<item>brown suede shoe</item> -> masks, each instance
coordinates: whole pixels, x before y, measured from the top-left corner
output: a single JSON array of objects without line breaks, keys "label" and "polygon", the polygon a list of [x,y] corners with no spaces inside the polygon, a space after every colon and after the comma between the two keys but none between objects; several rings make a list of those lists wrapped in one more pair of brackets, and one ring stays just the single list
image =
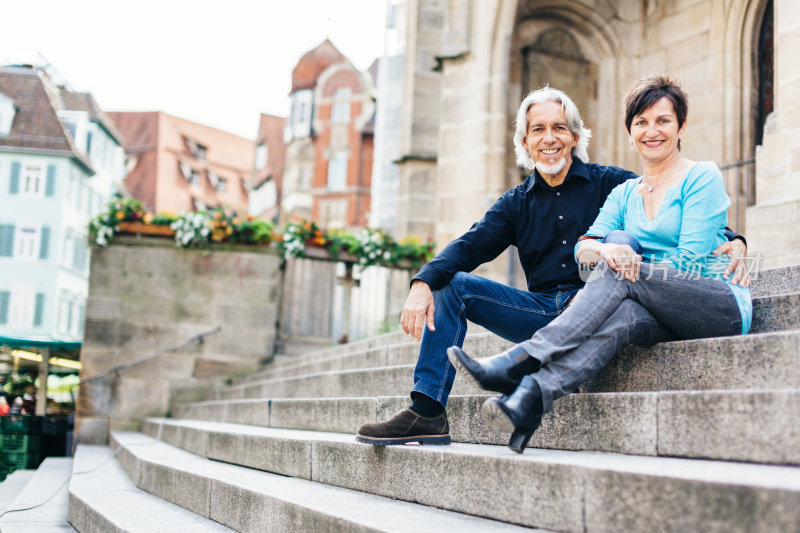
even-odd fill
[{"label": "brown suede shoe", "polygon": [[445,412],[435,417],[429,418],[421,416],[410,409],[404,409],[385,422],[374,424],[365,424],[360,427],[356,436],[356,441],[376,445],[395,445],[416,442],[420,444],[449,445],[451,442],[447,417]]}]

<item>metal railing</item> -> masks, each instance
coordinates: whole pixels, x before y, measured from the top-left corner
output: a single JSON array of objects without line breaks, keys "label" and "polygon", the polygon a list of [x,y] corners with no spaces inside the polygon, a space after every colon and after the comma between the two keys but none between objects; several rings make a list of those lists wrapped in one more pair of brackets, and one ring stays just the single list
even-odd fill
[{"label": "metal railing", "polygon": [[200,343],[204,342],[205,338],[222,330],[221,325],[210,330],[190,337],[172,344],[155,352],[145,355],[128,362],[122,363],[93,376],[82,378],[78,384],[82,384],[101,379],[110,375],[117,374],[122,371],[137,366],[167,353],[175,351],[183,347],[196,342]]},{"label": "metal railing", "polygon": [[743,160],[720,166],[720,169],[723,175],[726,189],[731,196],[734,212],[734,219],[728,222],[734,230],[739,232],[743,229],[744,215],[745,208],[755,204],[755,157],[751,157]]}]

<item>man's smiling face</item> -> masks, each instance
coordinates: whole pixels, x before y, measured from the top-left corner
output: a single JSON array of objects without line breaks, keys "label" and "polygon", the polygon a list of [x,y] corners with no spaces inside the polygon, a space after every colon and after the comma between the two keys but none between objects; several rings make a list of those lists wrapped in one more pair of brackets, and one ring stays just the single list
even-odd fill
[{"label": "man's smiling face", "polygon": [[549,101],[543,103],[532,105],[528,110],[528,128],[526,136],[522,140],[522,145],[527,149],[533,160],[539,173],[552,179],[564,179],[572,161],[572,149],[580,138],[569,130],[562,106],[559,102]]}]

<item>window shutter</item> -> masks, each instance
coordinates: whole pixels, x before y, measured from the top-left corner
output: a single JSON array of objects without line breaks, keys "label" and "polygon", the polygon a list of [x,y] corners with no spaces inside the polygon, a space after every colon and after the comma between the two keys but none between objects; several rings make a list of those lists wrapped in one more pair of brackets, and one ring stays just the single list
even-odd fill
[{"label": "window shutter", "polygon": [[10,185],[9,194],[19,194],[19,184],[21,168],[21,164],[16,161],[12,163],[11,168],[10,181]]},{"label": "window shutter", "polygon": [[0,257],[13,257],[13,252],[14,234],[15,230],[14,225],[0,225]]},{"label": "window shutter", "polygon": [[6,291],[0,291],[0,324],[8,324],[8,310],[10,298],[10,292]]},{"label": "window shutter", "polygon": [[39,260],[47,260],[49,256],[49,249],[50,231],[50,227],[42,227],[41,232],[40,249]]},{"label": "window shutter", "polygon": [[45,196],[54,196],[55,187],[56,167],[53,163],[47,166],[46,186],[45,191]]},{"label": "window shutter", "polygon": [[41,326],[43,321],[44,303],[45,297],[45,293],[37,293],[36,296],[34,316],[34,326]]}]

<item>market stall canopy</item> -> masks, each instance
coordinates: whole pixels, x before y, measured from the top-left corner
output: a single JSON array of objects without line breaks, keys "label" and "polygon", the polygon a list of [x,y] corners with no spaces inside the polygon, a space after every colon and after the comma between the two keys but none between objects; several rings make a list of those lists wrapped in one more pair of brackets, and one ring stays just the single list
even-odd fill
[{"label": "market stall canopy", "polygon": [[10,348],[47,348],[51,350],[51,353],[56,351],[61,352],[72,352],[81,348],[81,342],[69,341],[62,340],[46,335],[33,335],[29,336],[16,336],[14,337],[0,336],[0,346],[6,345]]}]

